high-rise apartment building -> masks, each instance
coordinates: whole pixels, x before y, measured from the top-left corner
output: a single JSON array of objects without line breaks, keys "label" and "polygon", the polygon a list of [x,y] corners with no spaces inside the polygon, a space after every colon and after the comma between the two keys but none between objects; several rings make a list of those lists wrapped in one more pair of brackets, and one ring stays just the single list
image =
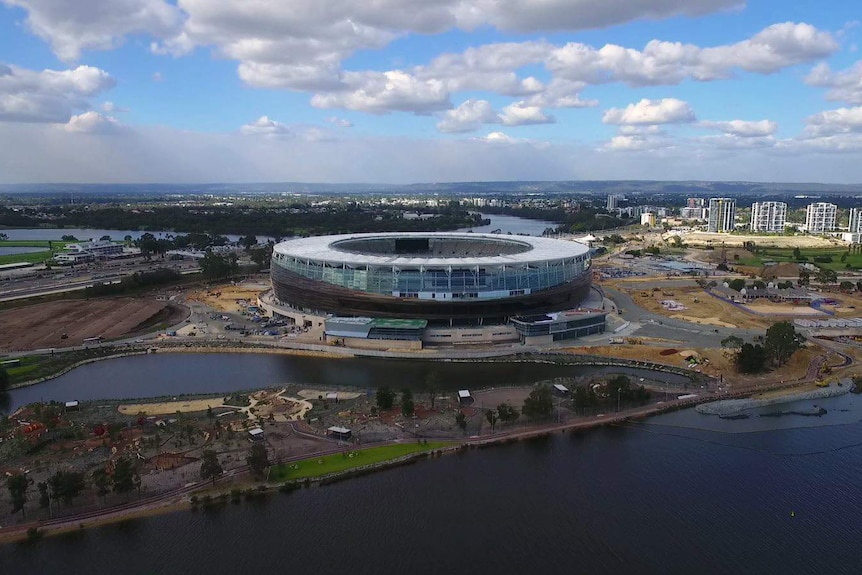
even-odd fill
[{"label": "high-rise apartment building", "polygon": [[826,233],[834,230],[836,226],[837,205],[823,202],[819,202],[808,205],[806,212],[806,228],[809,233]]},{"label": "high-rise apartment building", "polygon": [[711,198],[709,201],[709,212],[707,222],[707,231],[713,233],[732,232],[735,227],[735,199],[729,198]]},{"label": "high-rise apartment building", "polygon": [[606,210],[610,212],[616,210],[619,206],[620,200],[624,199],[624,196],[617,194],[609,194],[607,200]]},{"label": "high-rise apartment building", "polygon": [[784,231],[786,220],[787,204],[783,202],[768,201],[752,203],[751,209],[750,228],[752,232],[766,232],[779,233]]},{"label": "high-rise apartment building", "polygon": [[862,233],[862,208],[853,208],[850,210],[849,229],[849,233]]}]

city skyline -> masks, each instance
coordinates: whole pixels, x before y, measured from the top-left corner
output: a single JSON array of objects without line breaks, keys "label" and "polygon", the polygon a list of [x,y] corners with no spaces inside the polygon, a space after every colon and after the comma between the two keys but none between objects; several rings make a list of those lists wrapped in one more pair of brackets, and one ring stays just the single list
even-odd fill
[{"label": "city skyline", "polygon": [[853,2],[833,2],[827,11],[802,2],[720,0],[491,2],[480,0],[444,1],[418,8],[408,1],[391,0],[367,6],[328,0],[306,5],[271,1],[215,4],[198,0],[80,0],[76,2],[0,0],[0,183],[57,182],[230,182],[281,181],[398,183],[450,181],[608,179],[687,179],[850,183],[862,181],[862,169],[853,158],[862,148],[862,61],[857,56],[859,29]]}]

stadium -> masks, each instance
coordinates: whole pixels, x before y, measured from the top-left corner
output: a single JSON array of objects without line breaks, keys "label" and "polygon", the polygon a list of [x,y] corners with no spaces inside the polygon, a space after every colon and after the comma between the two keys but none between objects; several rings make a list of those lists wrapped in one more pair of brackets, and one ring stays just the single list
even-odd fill
[{"label": "stadium", "polygon": [[468,233],[419,233],[350,234],[301,238],[281,242],[275,246],[270,270],[274,303],[282,308],[326,318],[326,335],[366,339],[422,339],[425,328],[499,326],[515,327],[520,320],[545,314],[577,309],[589,294],[591,281],[589,247],[579,243],[539,237]]}]

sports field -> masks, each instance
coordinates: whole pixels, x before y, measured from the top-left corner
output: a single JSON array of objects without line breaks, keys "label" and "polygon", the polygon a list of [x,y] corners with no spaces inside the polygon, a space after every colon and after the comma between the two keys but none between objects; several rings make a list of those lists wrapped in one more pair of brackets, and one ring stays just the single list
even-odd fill
[{"label": "sports field", "polygon": [[452,442],[428,442],[427,444],[409,443],[389,445],[352,451],[319,457],[315,457],[287,464],[278,465],[271,468],[269,478],[270,482],[282,482],[291,480],[315,478],[352,469],[389,461],[408,455],[425,452],[452,446]]}]

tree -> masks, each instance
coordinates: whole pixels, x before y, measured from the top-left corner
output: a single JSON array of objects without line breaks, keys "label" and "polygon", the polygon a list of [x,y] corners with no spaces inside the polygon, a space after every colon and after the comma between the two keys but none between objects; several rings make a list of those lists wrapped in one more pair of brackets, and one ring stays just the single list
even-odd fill
[{"label": "tree", "polygon": [[254,246],[258,245],[258,239],[253,233],[248,235],[240,238],[239,243],[244,247],[247,252]]},{"label": "tree", "polygon": [[104,467],[98,467],[91,475],[91,482],[96,489],[98,496],[104,500],[105,496],[110,492],[110,479]]},{"label": "tree", "polygon": [[485,413],[486,419],[490,425],[492,434],[493,433],[495,425],[498,419],[498,415],[494,410],[488,409]]},{"label": "tree", "polygon": [[236,255],[232,253],[225,255],[218,254],[208,250],[204,256],[199,262],[202,272],[203,277],[210,280],[225,278],[237,274],[239,270],[239,266],[237,260]]},{"label": "tree", "polygon": [[79,472],[65,471],[58,471],[48,479],[48,484],[54,498],[59,499],[69,506],[85,487],[85,481],[84,474]]},{"label": "tree", "polygon": [[798,261],[802,259],[800,248],[794,246],[793,251],[793,258]]},{"label": "tree", "polygon": [[406,388],[402,390],[401,406],[402,408],[402,415],[406,417],[412,416],[414,412],[415,406],[412,391]]},{"label": "tree", "polygon": [[816,274],[816,280],[822,284],[833,284],[837,282],[837,272],[834,270],[826,268],[819,268]]},{"label": "tree", "polygon": [[745,280],[741,278],[737,278],[732,280],[728,283],[729,288],[737,291],[741,291],[745,286]]},{"label": "tree", "polygon": [[434,409],[437,390],[438,389],[440,377],[438,372],[436,369],[429,372],[428,373],[425,378],[425,387],[430,397],[431,408]]},{"label": "tree", "polygon": [[801,286],[806,286],[810,284],[810,274],[807,270],[800,268],[799,272],[798,283]]},{"label": "tree", "polygon": [[497,406],[497,413],[500,420],[504,423],[509,423],[513,422],[518,419],[520,415],[517,409],[508,403],[505,402]]},{"label": "tree", "polygon": [[73,235],[61,235],[61,240],[65,242],[75,242],[80,241]]},{"label": "tree", "polygon": [[756,373],[762,370],[767,358],[767,354],[764,348],[759,345],[753,345],[749,343],[744,343],[740,349],[736,356],[735,362],[737,370],[742,373]]},{"label": "tree", "polygon": [[0,241],[4,241],[8,239],[8,235],[5,233],[0,233]]},{"label": "tree", "polygon": [[24,511],[24,506],[27,500],[27,492],[30,482],[29,478],[22,473],[17,475],[13,475],[7,478],[7,486],[9,491],[12,504],[12,514],[22,510],[22,515],[26,515]]},{"label": "tree", "polygon": [[854,285],[852,282],[848,281],[844,281],[840,282],[839,287],[842,291],[849,292],[854,290]]},{"label": "tree", "polygon": [[787,321],[783,321],[774,324],[767,329],[764,342],[764,348],[768,356],[779,366],[786,362],[801,345],[800,336],[796,333],[792,324]]},{"label": "tree", "polygon": [[116,462],[113,477],[113,489],[115,493],[122,494],[130,492],[132,489],[139,488],[141,481],[138,467],[134,461],[128,456],[122,456]]},{"label": "tree", "polygon": [[100,241],[111,241],[111,236],[109,235],[104,235],[100,237]]},{"label": "tree", "polygon": [[223,469],[218,459],[216,452],[212,450],[204,450],[202,454],[202,462],[200,470],[200,474],[203,479],[211,479],[213,484],[215,484],[216,479],[223,474]]},{"label": "tree", "polygon": [[395,392],[391,390],[388,386],[381,386],[376,393],[376,401],[377,405],[380,410],[388,410],[393,408],[395,397]]},{"label": "tree", "polygon": [[467,421],[465,416],[462,411],[458,411],[456,418],[456,423],[461,430],[466,433]]},{"label": "tree", "polygon": [[8,373],[4,367],[0,366],[0,394],[5,393],[8,389],[10,381],[10,377]]},{"label": "tree", "polygon": [[545,419],[551,416],[553,408],[553,399],[550,387],[545,385],[541,385],[532,391],[524,402],[523,410],[524,415],[531,419]]},{"label": "tree", "polygon": [[42,508],[48,508],[50,504],[50,498],[48,488],[49,487],[47,482],[39,482],[37,485],[38,490],[40,495],[39,500],[39,506]]},{"label": "tree", "polygon": [[271,465],[268,456],[266,448],[263,443],[255,443],[252,447],[246,459],[247,464],[249,465],[250,469],[255,476],[259,477],[263,476],[265,469]]},{"label": "tree", "polygon": [[721,343],[722,348],[734,350],[739,350],[742,346],[744,342],[739,336],[730,335],[722,340]]}]

